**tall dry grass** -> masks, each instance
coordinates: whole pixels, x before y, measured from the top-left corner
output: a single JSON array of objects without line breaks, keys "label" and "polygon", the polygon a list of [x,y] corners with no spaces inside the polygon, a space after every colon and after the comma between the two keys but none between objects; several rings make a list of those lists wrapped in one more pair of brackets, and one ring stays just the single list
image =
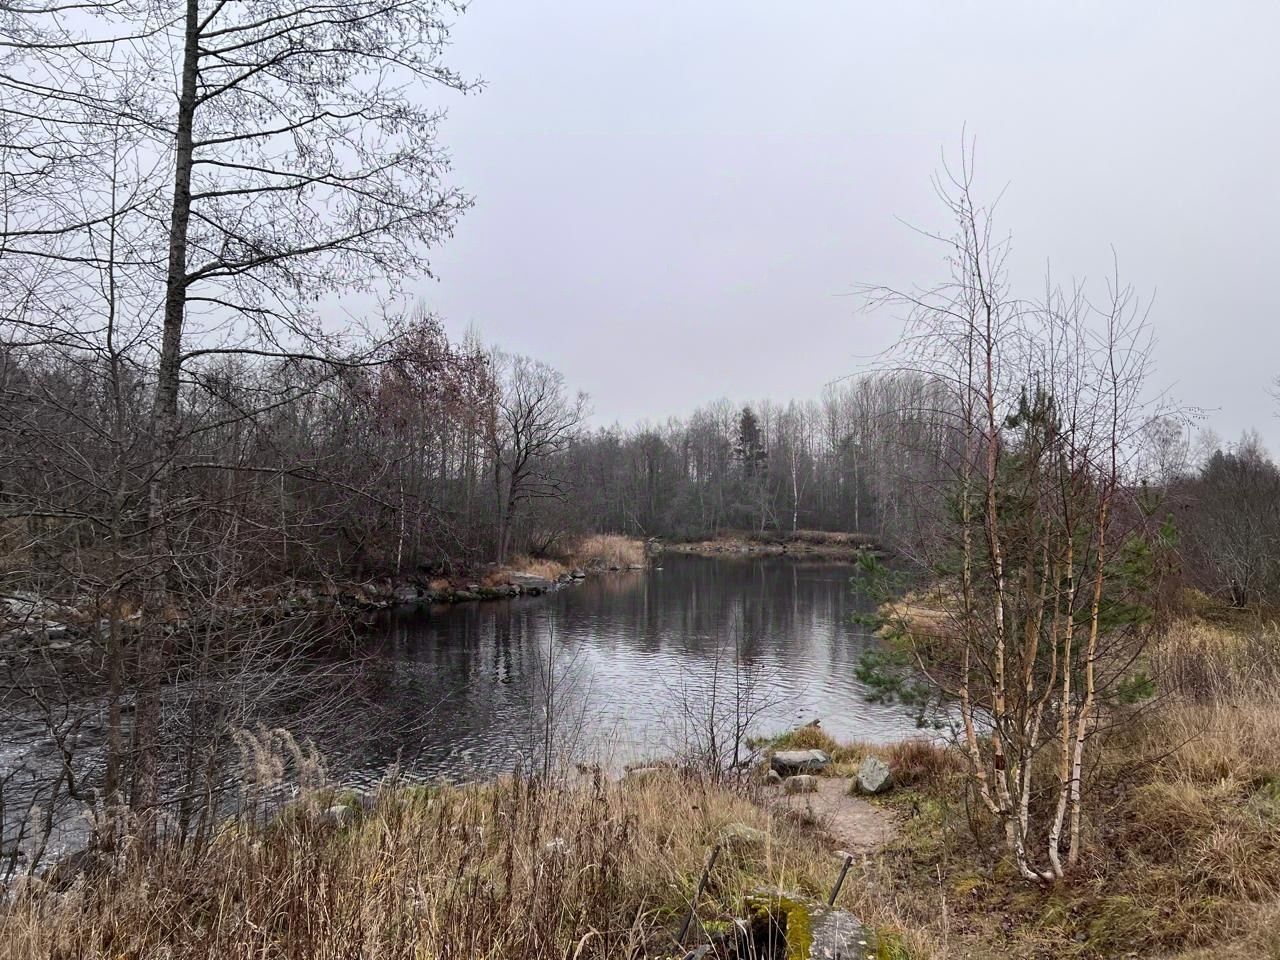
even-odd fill
[{"label": "tall dry grass", "polygon": [[1200,703],[1245,703],[1259,701],[1280,700],[1280,628],[1273,622],[1226,626],[1198,618],[1188,618],[1173,623],[1152,652],[1153,665],[1164,686],[1184,699]]},{"label": "tall dry grass", "polygon": [[[567,564],[558,560],[547,558],[534,558],[524,555],[516,555],[507,563],[507,570],[511,572],[554,580],[564,574],[569,572],[570,568]],[[494,584],[503,582],[506,578],[502,572],[490,575],[489,582]]]},{"label": "tall dry grass", "polygon": [[1163,693],[1142,709],[1117,707],[1090,743],[1092,770],[1086,828],[1086,854],[1080,872],[1067,883],[1037,889],[1020,881],[1001,857],[993,826],[974,802],[957,758],[938,762],[922,747],[906,744],[891,763],[919,771],[919,779],[900,778],[909,789],[889,798],[907,811],[900,838],[875,865],[878,887],[895,891],[901,914],[917,937],[939,943],[942,955],[1031,958],[1190,957],[1280,957],[1280,939],[1271,928],[1280,910],[1280,633],[1275,626],[1227,618],[1221,623],[1198,618],[1176,622],[1150,652],[1149,665]]},{"label": "tall dry grass", "polygon": [[583,782],[553,786],[526,779],[465,787],[429,787],[388,784],[364,805],[326,788],[313,790],[265,824],[232,820],[208,847],[195,855],[175,845],[122,860],[110,874],[80,879],[63,892],[32,882],[0,906],[0,957],[150,958],[456,958],[460,960],[611,960],[667,953],[709,850],[733,822],[763,831],[759,844],[727,845],[699,906],[700,918],[728,917],[741,909],[741,896],[762,885],[822,896],[839,866],[811,831],[767,812],[740,793],[674,774],[641,782]]},{"label": "tall dry grass", "polygon": [[572,561],[578,566],[585,568],[624,568],[643,565],[645,561],[644,542],[636,538],[610,534],[596,534],[584,537],[572,548]]}]

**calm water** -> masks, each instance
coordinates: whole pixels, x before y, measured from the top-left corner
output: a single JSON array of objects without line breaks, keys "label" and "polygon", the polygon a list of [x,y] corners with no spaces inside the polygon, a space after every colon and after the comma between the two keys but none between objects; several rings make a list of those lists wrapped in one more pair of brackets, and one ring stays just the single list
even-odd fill
[{"label": "calm water", "polygon": [[356,781],[378,779],[393,762],[414,775],[468,777],[510,771],[519,763],[541,755],[549,699],[558,720],[553,737],[558,747],[612,765],[703,741],[710,717],[731,730],[735,704],[752,717],[751,732],[771,732],[817,718],[833,736],[884,741],[917,733],[913,713],[900,705],[870,704],[854,672],[861,653],[878,642],[854,618],[870,604],[851,588],[849,566],[776,557],[716,559],[669,554],[661,558],[661,568],[596,577],[545,596],[440,607],[404,607],[386,615],[369,643],[365,662],[344,698],[359,707],[320,739],[338,774]]}]

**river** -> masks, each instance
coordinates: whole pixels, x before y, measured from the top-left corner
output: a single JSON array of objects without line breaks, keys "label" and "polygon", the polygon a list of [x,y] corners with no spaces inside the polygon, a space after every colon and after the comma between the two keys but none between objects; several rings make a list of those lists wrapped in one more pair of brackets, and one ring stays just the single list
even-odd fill
[{"label": "river", "polygon": [[343,696],[348,705],[322,745],[336,774],[350,782],[375,782],[394,764],[410,775],[467,779],[498,774],[541,761],[548,738],[560,752],[615,768],[630,761],[707,745],[713,728],[722,747],[734,730],[768,734],[816,719],[835,737],[885,741],[918,734],[914,711],[899,704],[870,703],[855,671],[862,653],[880,642],[855,618],[870,609],[870,600],[852,586],[849,565],[776,556],[713,558],[667,553],[650,569],[597,576],[541,596],[444,606],[403,607],[385,613],[366,642],[361,668]]}]

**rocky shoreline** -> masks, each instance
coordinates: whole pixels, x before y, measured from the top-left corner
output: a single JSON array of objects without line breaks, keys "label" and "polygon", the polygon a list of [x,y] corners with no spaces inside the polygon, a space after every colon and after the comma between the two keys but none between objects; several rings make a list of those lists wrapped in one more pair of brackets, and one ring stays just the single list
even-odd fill
[{"label": "rocky shoreline", "polygon": [[[189,622],[197,619],[250,617],[265,623],[312,615],[362,615],[399,606],[450,604],[543,595],[594,576],[647,569],[643,564],[577,567],[553,578],[516,571],[490,572],[484,579],[451,581],[380,578],[363,581],[275,585],[244,593],[235,603],[204,608],[177,619]],[[54,599],[27,592],[0,595],[0,650],[25,643],[34,644],[50,652],[68,651],[108,640],[112,620],[89,598]],[[141,611],[133,610],[118,617],[118,622],[129,627],[141,621]]]}]

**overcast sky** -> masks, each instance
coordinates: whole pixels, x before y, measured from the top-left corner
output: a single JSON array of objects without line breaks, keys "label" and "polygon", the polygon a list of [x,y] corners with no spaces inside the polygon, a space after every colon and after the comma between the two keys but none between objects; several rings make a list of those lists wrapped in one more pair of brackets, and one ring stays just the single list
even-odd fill
[{"label": "overcast sky", "polygon": [[1125,277],[1154,302],[1159,378],[1184,402],[1211,408],[1209,424],[1228,439],[1253,426],[1280,452],[1280,425],[1267,389],[1280,368],[1280,319],[1275,304],[1275,231],[1280,220],[1277,40],[1280,5],[1270,2],[801,2],[573,0],[475,0],[456,26],[450,64],[488,84],[476,97],[452,100],[443,135],[455,158],[455,180],[477,199],[453,240],[433,258],[439,281],[422,283],[421,296],[458,336],[474,323],[488,342],[545,359],[591,395],[598,422],[662,419],[713,399],[816,397],[823,383],[856,370],[898,333],[890,317],[861,315],[849,293],[858,283],[926,284],[941,277],[940,252],[902,225],[947,226],[929,184],[943,149],[955,156],[964,127],[977,138],[978,184],[990,196],[1006,187],[999,224],[1014,235],[1015,286],[1033,294],[1048,260],[1058,275],[1104,279],[1114,246]]}]

